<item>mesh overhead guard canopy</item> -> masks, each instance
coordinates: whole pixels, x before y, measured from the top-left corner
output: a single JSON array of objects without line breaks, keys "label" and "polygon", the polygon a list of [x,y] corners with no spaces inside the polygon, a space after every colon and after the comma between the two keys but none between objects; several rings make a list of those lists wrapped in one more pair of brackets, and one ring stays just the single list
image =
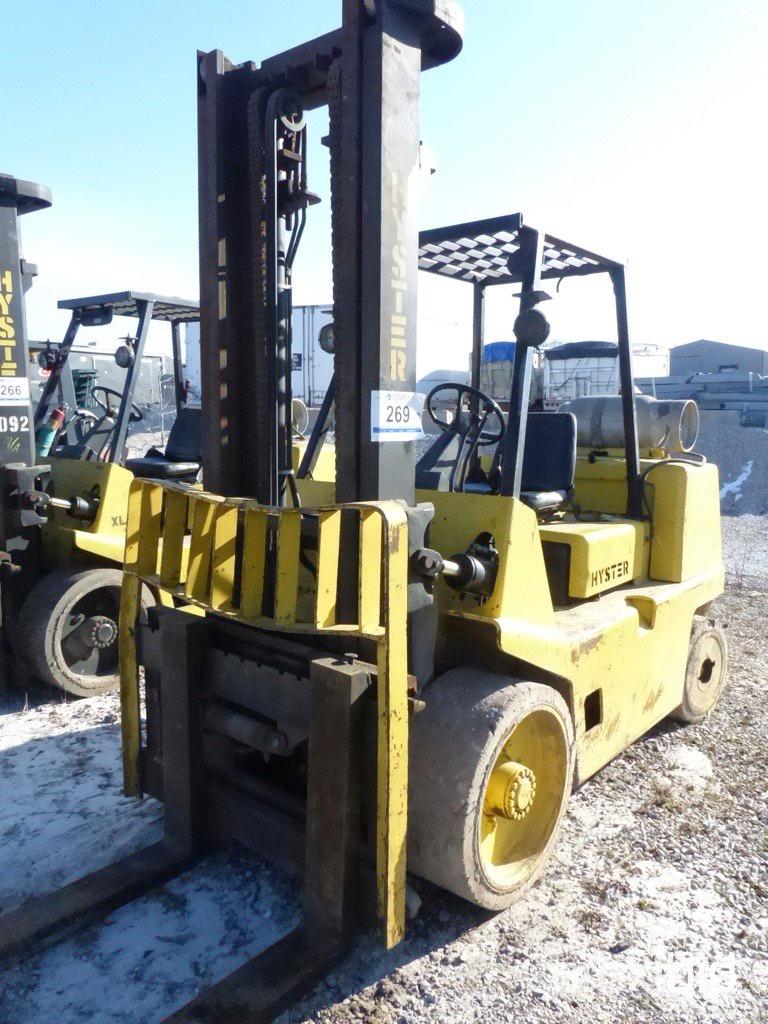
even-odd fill
[{"label": "mesh overhead guard canopy", "polygon": [[[508,259],[519,250],[519,237],[521,230],[525,230],[521,213],[423,231],[419,234],[419,269],[450,278],[485,285],[520,283],[521,275],[509,269]],[[558,278],[605,272],[622,264],[545,234],[542,269],[542,279]]]},{"label": "mesh overhead guard canopy", "polygon": [[74,310],[90,310],[111,309],[114,316],[139,317],[138,301],[148,301],[154,303],[151,319],[175,323],[195,322],[199,320],[199,303],[190,300],[148,293],[131,291],[58,301],[58,308]]}]

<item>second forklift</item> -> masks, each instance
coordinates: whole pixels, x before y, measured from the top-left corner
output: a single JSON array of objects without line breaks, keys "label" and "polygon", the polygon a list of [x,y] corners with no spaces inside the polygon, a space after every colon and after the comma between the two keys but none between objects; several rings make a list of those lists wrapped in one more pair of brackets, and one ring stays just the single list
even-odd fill
[{"label": "second forklift", "polygon": [[[119,686],[117,632],[129,486],[136,476],[192,481],[201,473],[200,409],[187,404],[183,359],[182,326],[200,321],[197,302],[150,293],[125,291],[60,301],[59,308],[70,311],[70,321],[61,344],[41,350],[38,359],[47,377],[35,410],[34,427],[39,436],[56,408],[67,411],[49,452],[40,453],[37,460],[51,467],[45,489],[37,495],[35,508],[47,518],[41,526],[41,548],[34,582],[21,607],[17,622],[6,622],[21,664],[38,681],[77,696],[89,696],[115,689]],[[150,323],[169,324],[173,359],[173,421],[164,450],[151,449],[140,457],[126,458],[126,444],[130,431],[145,424],[145,411],[135,402]],[[91,387],[87,406],[78,399],[72,369],[72,348],[81,330],[109,325],[116,316],[136,321],[135,337],[127,337],[115,352],[116,373],[124,375],[119,389],[96,383]],[[159,597],[148,588],[143,592],[145,608]]]}]

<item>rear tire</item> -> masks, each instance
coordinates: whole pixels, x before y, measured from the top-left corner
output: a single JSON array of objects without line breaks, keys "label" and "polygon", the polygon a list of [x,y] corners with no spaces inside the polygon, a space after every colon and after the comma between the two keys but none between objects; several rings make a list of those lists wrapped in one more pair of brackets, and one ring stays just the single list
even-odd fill
[{"label": "rear tire", "polygon": [[682,702],[670,717],[687,724],[696,724],[704,720],[716,705],[721,695],[727,676],[727,644],[724,632],[711,620],[698,614],[694,619],[686,668]]},{"label": "rear tire", "polygon": [[[115,690],[119,685],[117,629],[123,571],[116,568],[93,568],[84,570],[60,569],[54,570],[37,583],[26,599],[19,615],[17,631],[18,650],[35,676],[43,683],[60,688],[78,697],[87,697]],[[153,602],[146,589],[142,594],[142,612]]]},{"label": "rear tire", "polygon": [[570,714],[562,697],[548,686],[458,668],[437,679],[425,693],[425,709],[412,718],[410,749],[410,788],[408,868],[416,874],[486,909],[501,910],[510,905],[538,879],[555,847],[572,784],[575,754],[574,730]]}]

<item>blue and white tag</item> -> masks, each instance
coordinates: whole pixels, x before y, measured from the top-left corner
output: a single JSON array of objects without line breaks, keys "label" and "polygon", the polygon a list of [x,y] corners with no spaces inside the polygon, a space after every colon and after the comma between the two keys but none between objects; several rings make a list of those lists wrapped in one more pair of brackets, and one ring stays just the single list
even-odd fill
[{"label": "blue and white tag", "polygon": [[371,441],[380,443],[394,441],[407,441],[420,440],[425,436],[422,421],[425,399],[425,394],[401,391],[372,391],[371,396]]}]

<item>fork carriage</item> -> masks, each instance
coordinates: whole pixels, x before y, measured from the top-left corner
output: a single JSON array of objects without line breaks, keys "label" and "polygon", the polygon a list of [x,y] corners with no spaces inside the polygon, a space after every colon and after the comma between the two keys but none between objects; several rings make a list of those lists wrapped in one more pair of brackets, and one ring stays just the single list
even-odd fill
[{"label": "fork carriage", "polygon": [[[337,806],[342,821],[368,815],[366,859],[375,867],[378,915],[383,922],[388,946],[398,942],[404,931],[405,854],[408,728],[408,683],[405,621],[408,578],[408,521],[404,508],[395,502],[361,503],[313,509],[266,508],[250,500],[226,500],[186,486],[135,481],[130,494],[121,622],[121,700],[126,793],[137,795],[146,790],[164,800],[167,820],[177,818],[168,805],[181,788],[185,803],[183,836],[172,837],[191,852],[210,842],[236,838],[302,868],[301,832],[308,808]],[[351,578],[341,554],[342,521],[357,534],[357,578]],[[166,595],[145,626],[139,620],[141,586],[145,585]],[[146,746],[141,743],[138,650],[145,665],[147,705]],[[338,870],[338,857],[307,849],[306,863]],[[323,836],[308,835],[307,842],[339,840],[346,830],[336,821],[326,823]],[[367,788],[365,809],[350,805]],[[340,742],[351,729],[361,730],[355,742]],[[185,611],[168,607],[169,597],[185,603]],[[269,773],[277,754],[283,768]],[[358,646],[370,660],[349,651]],[[214,613],[207,616],[189,615],[190,610]],[[372,744],[375,757],[361,755]],[[358,840],[346,839],[357,854]],[[291,828],[297,837],[285,842]]]}]

